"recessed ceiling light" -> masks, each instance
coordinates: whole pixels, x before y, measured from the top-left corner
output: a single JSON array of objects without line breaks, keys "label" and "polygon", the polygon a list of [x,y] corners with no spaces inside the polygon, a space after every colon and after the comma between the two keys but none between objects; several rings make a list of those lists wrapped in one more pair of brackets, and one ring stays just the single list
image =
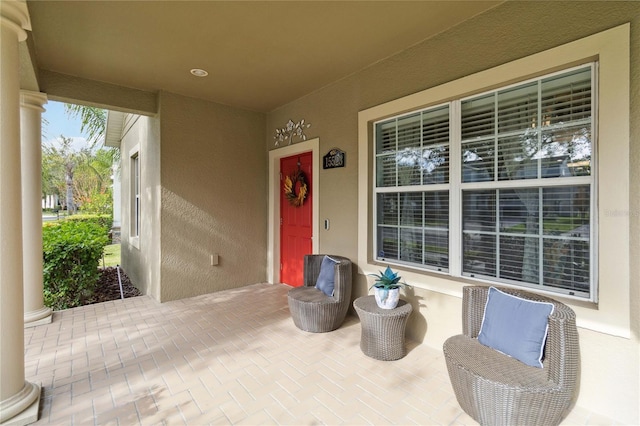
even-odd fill
[{"label": "recessed ceiling light", "polygon": [[200,77],[204,77],[208,75],[208,72],[202,69],[194,68],[196,69],[191,69],[190,72],[192,74],[195,76]]}]

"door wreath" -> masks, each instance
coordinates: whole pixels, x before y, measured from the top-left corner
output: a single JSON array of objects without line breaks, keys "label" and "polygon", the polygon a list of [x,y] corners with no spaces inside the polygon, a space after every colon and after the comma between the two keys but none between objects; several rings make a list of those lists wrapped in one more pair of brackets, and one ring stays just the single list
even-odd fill
[{"label": "door wreath", "polygon": [[[299,169],[284,178],[284,194],[291,206],[298,207],[303,205],[307,195],[308,189],[303,171]],[[299,184],[297,194],[296,191],[296,184]]]}]

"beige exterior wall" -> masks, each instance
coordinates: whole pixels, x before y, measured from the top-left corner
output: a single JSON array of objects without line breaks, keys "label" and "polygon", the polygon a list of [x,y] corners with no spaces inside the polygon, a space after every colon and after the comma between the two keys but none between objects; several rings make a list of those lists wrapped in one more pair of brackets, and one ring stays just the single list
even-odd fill
[{"label": "beige exterior wall", "polygon": [[[160,300],[160,254],[161,250],[160,231],[160,123],[158,118],[134,115],[127,115],[124,120],[123,133],[120,149],[121,155],[121,232],[122,267],[134,284],[145,294],[153,296],[156,300]],[[137,239],[132,236],[132,202],[131,155],[139,154],[141,174],[140,185],[140,202],[141,206],[140,235]]]},{"label": "beige exterior wall", "polygon": [[[163,92],[160,96],[161,170],[160,209],[161,225],[160,229],[161,257],[160,301],[168,301],[266,281],[267,233],[267,152],[263,149],[265,136],[265,116],[261,114],[232,108],[204,101]],[[218,255],[218,265],[211,267],[211,255]]]},{"label": "beige exterior wall", "polygon": [[[163,92],[159,97],[160,108],[157,117],[127,115],[123,126],[121,146],[122,202],[122,267],[132,281],[143,293],[163,302],[266,281],[267,201],[266,176],[267,152],[262,149],[265,132],[264,115]],[[140,237],[132,236],[133,205],[131,157],[138,154],[140,163]],[[218,255],[218,265],[211,266],[211,255]]]},{"label": "beige exterior wall", "polygon": [[[636,260],[640,257],[640,122],[640,11],[639,2],[508,2],[461,25],[272,112],[267,117],[267,150],[275,149],[271,135],[289,119],[297,121],[303,118],[312,125],[306,136],[319,138],[321,156],[336,146],[347,152],[347,165],[344,169],[320,170],[319,219],[331,219],[331,230],[319,230],[319,251],[343,255],[354,260],[358,259],[359,223],[367,218],[358,213],[359,176],[367,171],[358,168],[358,112],[544,51],[630,22],[630,121],[629,142],[621,152],[627,152],[628,158],[620,158],[617,167],[623,178],[606,187],[609,197],[626,206],[627,215],[616,225],[615,218],[601,219],[601,232],[619,229],[622,233],[617,245],[602,248],[620,254],[620,263],[610,254],[601,257],[600,269],[614,271],[624,282],[611,282],[601,288],[601,306],[587,306],[577,302],[567,301],[578,313],[580,322],[581,368],[581,385],[577,404],[627,424],[640,424],[640,397],[640,266]],[[459,289],[465,280],[448,280],[426,273],[407,296],[417,309],[411,318],[408,331],[410,337],[439,348],[445,339],[461,331],[461,312]],[[362,273],[366,266],[358,263],[359,273],[354,298],[367,293],[366,277]],[[614,318],[612,327],[608,327],[609,316]],[[610,294],[616,294],[616,304],[611,301]],[[434,286],[429,283],[436,280],[443,284]]]}]

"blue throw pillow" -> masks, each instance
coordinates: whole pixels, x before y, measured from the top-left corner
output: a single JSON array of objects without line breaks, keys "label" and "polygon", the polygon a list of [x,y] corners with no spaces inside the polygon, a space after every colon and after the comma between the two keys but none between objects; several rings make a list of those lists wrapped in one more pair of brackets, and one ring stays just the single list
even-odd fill
[{"label": "blue throw pillow", "polygon": [[514,358],[530,366],[542,368],[542,357],[548,329],[548,318],[555,308],[552,303],[527,300],[502,292],[494,287],[490,287],[483,320],[478,338],[479,342]]},{"label": "blue throw pillow", "polygon": [[328,256],[324,256],[316,283],[315,288],[319,289],[328,296],[332,297],[334,293],[334,289],[335,285],[334,278],[335,275],[334,270],[334,266],[339,262],[335,260]]}]

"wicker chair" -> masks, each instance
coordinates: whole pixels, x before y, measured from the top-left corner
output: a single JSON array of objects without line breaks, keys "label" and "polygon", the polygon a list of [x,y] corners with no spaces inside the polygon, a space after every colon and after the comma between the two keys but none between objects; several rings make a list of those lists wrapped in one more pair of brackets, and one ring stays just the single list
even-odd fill
[{"label": "wicker chair", "polygon": [[558,425],[574,401],[579,369],[579,345],[574,313],[571,308],[554,300],[515,289],[499,288],[503,292],[527,299],[553,303],[555,307],[548,321],[549,326],[544,352],[543,368],[532,367],[479,343],[477,339],[482,323],[488,291],[487,287],[472,286],[463,288],[463,334],[451,337],[444,344],[443,348],[449,375],[457,399],[464,412],[483,425]]},{"label": "wicker chair", "polygon": [[331,255],[332,258],[341,262],[334,266],[335,274],[335,288],[333,297],[328,296],[314,287],[320,271],[321,264],[325,255],[306,255],[304,259],[304,279],[303,286],[291,289],[288,293],[288,304],[295,325],[302,330],[315,333],[332,331],[340,327],[344,320],[350,305],[352,286],[352,265],[350,259]]}]

